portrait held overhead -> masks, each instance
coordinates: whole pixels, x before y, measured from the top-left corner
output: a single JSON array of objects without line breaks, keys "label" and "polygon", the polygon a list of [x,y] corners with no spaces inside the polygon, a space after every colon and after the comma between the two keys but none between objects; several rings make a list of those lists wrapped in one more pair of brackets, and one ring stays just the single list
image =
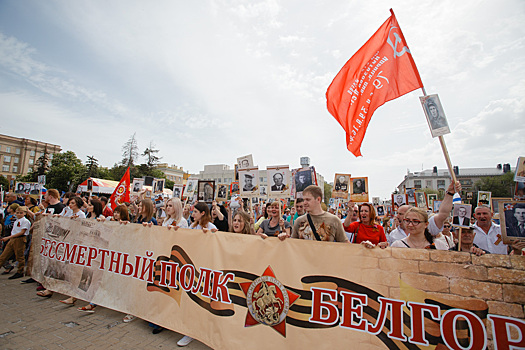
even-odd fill
[{"label": "portrait held overhead", "polygon": [[452,225],[460,227],[470,227],[471,224],[472,206],[467,204],[454,204],[453,207],[453,216]]},{"label": "portrait held overhead", "polygon": [[332,198],[336,198],[347,199],[350,191],[350,187],[351,175],[349,174],[344,174],[336,173],[335,175],[334,184],[332,192]]},{"label": "portrait held overhead", "polygon": [[369,200],[368,189],[368,178],[366,177],[361,177],[357,178],[351,178],[351,193],[350,197],[353,202],[368,202]]},{"label": "portrait held overhead", "polygon": [[433,95],[423,96],[420,99],[422,105],[431,131],[432,137],[436,137],[451,133],[441,104],[441,103],[437,94]]},{"label": "portrait held overhead", "polygon": [[253,167],[251,168],[243,169],[239,169],[239,182],[240,194],[244,197],[253,197],[253,196],[257,197],[259,194],[259,189],[258,185],[259,179],[259,172],[257,167]]}]

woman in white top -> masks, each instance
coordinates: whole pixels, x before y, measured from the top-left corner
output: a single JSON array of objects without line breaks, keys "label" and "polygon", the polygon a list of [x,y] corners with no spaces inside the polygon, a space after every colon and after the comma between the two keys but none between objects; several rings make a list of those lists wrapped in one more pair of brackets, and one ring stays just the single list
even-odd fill
[{"label": "woman in white top", "polygon": [[162,226],[169,227],[174,227],[178,228],[180,227],[184,228],[188,228],[187,220],[183,218],[182,213],[183,212],[181,200],[175,197],[170,199],[166,203],[166,209],[165,207],[166,217],[162,222]]},{"label": "woman in white top", "polygon": [[429,222],[428,221],[428,215],[424,209],[413,207],[408,209],[404,216],[404,221],[406,226],[405,230],[408,236],[400,240],[395,241],[391,246],[394,247],[405,248],[428,249],[448,250],[447,244],[440,240],[434,240],[434,237],[430,233],[428,229]]},{"label": "woman in white top", "polygon": [[81,198],[77,197],[73,197],[69,199],[68,204],[70,210],[69,211],[65,211],[64,217],[79,218],[86,218],[86,217],[85,213],[80,209],[82,208],[84,203]]},{"label": "woman in white top", "polygon": [[209,229],[213,232],[218,231],[215,225],[211,223],[212,220],[209,208],[207,204],[202,202],[197,202],[199,203],[195,204],[192,216],[194,219],[194,221],[190,227],[192,229],[202,229],[206,233]]}]

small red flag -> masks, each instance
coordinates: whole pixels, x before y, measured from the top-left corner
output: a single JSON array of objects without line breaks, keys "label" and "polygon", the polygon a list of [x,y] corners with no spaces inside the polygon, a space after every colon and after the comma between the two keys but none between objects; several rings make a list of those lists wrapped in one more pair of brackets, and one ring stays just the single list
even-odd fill
[{"label": "small red flag", "polygon": [[124,175],[121,179],[110,198],[110,203],[112,211],[119,205],[123,204],[130,201],[129,193],[130,194],[129,188],[130,184],[130,179],[129,166]]},{"label": "small red flag", "polygon": [[413,59],[394,14],[391,9],[392,15],[374,34],[350,59],[343,67],[334,79],[326,92],[328,110],[346,131],[347,147],[356,157],[361,155],[360,149],[367,127],[374,112],[377,108],[387,102],[423,86],[422,82]]}]

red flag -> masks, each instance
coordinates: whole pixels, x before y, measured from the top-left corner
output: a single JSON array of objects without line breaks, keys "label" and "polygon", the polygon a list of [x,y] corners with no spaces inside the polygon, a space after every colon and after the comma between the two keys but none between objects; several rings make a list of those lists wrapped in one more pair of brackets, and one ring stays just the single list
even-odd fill
[{"label": "red flag", "polygon": [[391,9],[392,15],[356,53],[348,61],[333,80],[326,93],[328,110],[346,131],[347,145],[348,150],[356,156],[361,156],[360,147],[372,115],[377,108],[387,102],[423,86],[422,82],[413,59],[394,14]]},{"label": "red flag", "polygon": [[112,209],[113,210],[119,205],[123,204],[130,201],[129,193],[130,194],[129,188],[130,186],[130,179],[129,166],[124,175],[121,179],[118,185],[111,196],[109,201]]}]

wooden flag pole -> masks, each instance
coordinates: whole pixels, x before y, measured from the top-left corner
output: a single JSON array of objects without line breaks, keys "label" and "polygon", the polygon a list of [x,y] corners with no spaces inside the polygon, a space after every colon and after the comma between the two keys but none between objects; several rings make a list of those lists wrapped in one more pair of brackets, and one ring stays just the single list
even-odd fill
[{"label": "wooden flag pole", "polygon": [[459,230],[458,239],[458,252],[462,251],[461,250],[461,241],[462,229],[460,226]]}]

